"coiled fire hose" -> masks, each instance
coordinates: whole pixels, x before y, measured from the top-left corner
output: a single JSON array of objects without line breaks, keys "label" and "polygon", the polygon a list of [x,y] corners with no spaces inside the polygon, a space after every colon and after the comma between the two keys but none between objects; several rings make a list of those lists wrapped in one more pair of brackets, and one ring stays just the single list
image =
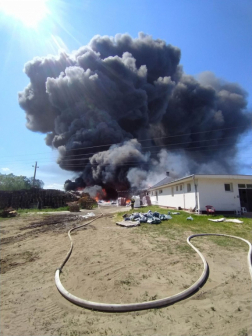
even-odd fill
[{"label": "coiled fire hose", "polygon": [[71,236],[71,232],[80,228],[88,225],[103,216],[103,214],[92,220],[87,223],[81,225],[71,229],[67,232],[71,243],[70,249],[65,259],[61,265],[56,271],[55,276],[55,280],[56,286],[59,291],[66,299],[75,304],[86,308],[100,311],[113,312],[123,312],[157,308],[169,305],[187,298],[194,293],[199,290],[199,288],[203,286],[206,281],[208,277],[209,267],[207,262],[203,255],[190,241],[192,238],[202,236],[220,236],[232,238],[241,240],[249,245],[249,249],[247,258],[250,275],[252,280],[252,246],[250,242],[240,237],[223,234],[208,233],[194,234],[187,238],[187,243],[197,252],[201,259],[203,263],[203,271],[199,279],[191,286],[185,290],[177,294],[161,299],[150,301],[138,303],[124,304],[110,304],[94,302],[83,299],[75,296],[67,291],[62,284],[60,280],[60,274],[64,266],[68,260],[72,252],[73,248],[73,242]]}]

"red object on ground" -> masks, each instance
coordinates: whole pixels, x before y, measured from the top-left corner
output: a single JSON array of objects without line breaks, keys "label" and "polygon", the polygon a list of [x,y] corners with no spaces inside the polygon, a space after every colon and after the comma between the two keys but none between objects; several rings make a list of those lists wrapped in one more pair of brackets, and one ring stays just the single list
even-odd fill
[{"label": "red object on ground", "polygon": [[206,208],[207,214],[211,214],[215,213],[215,210],[213,206],[209,205],[205,206]]}]

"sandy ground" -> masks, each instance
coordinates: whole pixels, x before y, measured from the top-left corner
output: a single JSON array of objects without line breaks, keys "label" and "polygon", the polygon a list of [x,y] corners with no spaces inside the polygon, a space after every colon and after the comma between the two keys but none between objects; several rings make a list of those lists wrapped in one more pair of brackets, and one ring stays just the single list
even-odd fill
[{"label": "sandy ground", "polygon": [[[1,222],[0,226],[1,240],[1,312],[0,329],[1,335],[19,336],[65,335],[69,336],[92,335],[231,335],[246,336],[252,333],[251,320],[251,282],[248,271],[246,248],[222,249],[207,238],[198,238],[194,241],[207,258],[210,268],[210,276],[204,287],[190,298],[165,308],[125,313],[107,313],[92,311],[73,305],[62,297],[57,290],[54,281],[55,269],[60,266],[69,248],[68,229],[80,223],[78,217],[62,214],[62,223],[41,226],[33,224],[32,228],[21,230],[35,222],[40,223],[47,215],[29,215]],[[122,303],[139,302],[161,298],[180,292],[196,281],[202,271],[201,261],[197,255],[186,247],[186,237],[191,233],[186,231],[181,239],[182,245],[178,246],[177,240],[167,238],[141,233],[138,228],[127,229],[116,226],[111,215],[94,222],[92,225],[73,234],[74,246],[73,254],[63,270],[61,280],[66,289],[75,295],[89,300],[110,303]],[[115,206],[112,211],[109,206],[104,212],[118,211]]]}]

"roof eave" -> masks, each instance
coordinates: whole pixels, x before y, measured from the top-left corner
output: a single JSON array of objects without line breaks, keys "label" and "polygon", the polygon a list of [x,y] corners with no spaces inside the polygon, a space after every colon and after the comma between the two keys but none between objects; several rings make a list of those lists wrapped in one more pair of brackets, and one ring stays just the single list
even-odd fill
[{"label": "roof eave", "polygon": [[183,180],[189,179],[187,180],[194,179],[192,178],[196,175],[193,174],[179,179],[178,179],[165,184],[157,186],[157,187],[154,186],[149,188],[148,190],[152,190],[159,189],[164,187],[171,186]]}]

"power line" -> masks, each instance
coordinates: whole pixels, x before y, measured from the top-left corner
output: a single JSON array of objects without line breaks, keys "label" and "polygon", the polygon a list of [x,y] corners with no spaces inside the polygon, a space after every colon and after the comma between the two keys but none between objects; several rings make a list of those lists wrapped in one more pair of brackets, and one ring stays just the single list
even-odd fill
[{"label": "power line", "polygon": [[[126,167],[131,166],[133,168],[140,168],[144,166],[146,164],[142,163],[138,163],[137,167],[134,163],[129,164],[128,162],[128,164],[124,163],[125,164],[118,164],[114,166],[117,167],[125,166]],[[62,169],[67,168],[71,169],[72,168],[80,168],[81,171],[82,169],[86,167],[82,165],[67,165],[62,168]],[[112,165],[114,164],[104,164],[100,166],[104,167],[107,167]],[[93,168],[99,167],[98,163],[97,165],[91,165],[91,167],[95,167]]]},{"label": "power line", "polygon": [[[102,165],[102,166],[106,165],[110,165],[110,163],[108,164],[93,163],[91,164],[90,162],[76,163],[66,162],[66,164],[62,165],[62,168],[69,167],[69,166],[74,167],[84,167],[88,164],[90,164],[92,166],[97,166]],[[137,163],[141,165],[141,164],[145,164],[147,162],[141,161],[143,162],[133,161],[128,161],[125,164],[135,164]],[[252,156],[244,156],[241,158],[248,159],[252,158]],[[202,157],[208,157],[210,156],[206,155],[203,154],[199,156]],[[39,166],[42,166],[48,164],[46,163],[43,164]],[[195,155],[195,153],[193,157],[194,159]],[[159,158],[155,159],[153,160],[159,160],[157,159]],[[197,153],[196,156],[198,156]],[[121,165],[125,165],[123,164],[121,164]]]},{"label": "power line", "polygon": [[[192,152],[199,152],[207,150],[210,148],[218,146],[219,147],[226,147],[230,145],[228,144],[224,145],[226,144],[221,145],[217,144],[215,145],[201,146],[197,147],[183,148],[173,148],[169,149],[168,147],[168,151],[175,150],[185,151]],[[89,158],[79,158],[73,159],[67,157],[62,159],[62,160],[71,161],[77,161],[82,160],[80,161],[89,160]],[[161,151],[161,149],[167,149],[164,147],[160,149],[159,148],[157,152]],[[200,148],[205,148],[206,149],[202,149],[196,151],[196,150],[193,149],[197,149]],[[140,153],[143,154],[144,156],[144,153]],[[205,147],[208,147],[206,148]]]},{"label": "power line", "polygon": [[[173,143],[165,145],[157,145],[153,146],[141,147],[141,151],[142,149],[153,148],[161,147],[161,149],[163,148],[167,148],[168,146],[172,146],[184,144],[193,144],[199,142],[203,142],[217,140],[222,140],[224,139],[237,138],[234,136],[230,137],[216,138],[214,138],[206,140],[199,140],[188,142],[177,143]],[[98,152],[91,152],[93,153],[76,154],[68,155],[67,158],[72,157],[84,156],[100,153]]]},{"label": "power line", "polygon": [[[198,134],[207,133],[215,131],[219,131],[223,130],[234,129],[241,128],[241,126],[239,127],[235,127],[219,129],[214,129],[207,131],[198,132],[183,134],[174,135],[165,137],[160,137],[148,139],[140,140],[136,139],[138,142],[149,141],[161,139],[177,137],[181,136],[185,136],[189,135]],[[112,144],[107,144],[94,146],[79,148],[68,150],[71,151],[83,149],[87,149],[99,147],[109,146],[121,144],[121,143],[114,144],[114,143]],[[129,141],[134,139],[130,139],[126,141]],[[125,142],[124,140],[123,142]]]},{"label": "power line", "polygon": [[[76,163],[66,162],[65,166],[63,163],[62,168],[71,166],[76,167],[82,167],[90,163],[91,166],[102,166],[111,165],[111,163],[92,163],[89,161],[90,162],[80,163]],[[122,164],[113,164],[116,165],[129,165],[136,164],[143,165],[149,162],[142,161],[140,162],[136,160],[134,161],[126,161],[126,163]],[[244,158],[252,158],[252,156],[244,156]],[[191,153],[195,152],[199,152],[197,151],[190,151]],[[205,149],[201,151],[205,151],[209,149]],[[157,159],[153,158],[155,159],[153,160],[159,160]],[[205,154],[204,156],[206,156]]]},{"label": "power line", "polygon": [[[200,142],[207,142],[217,140],[223,140],[228,139],[235,138],[237,137],[225,137],[221,138],[213,138],[206,140],[198,140],[189,142],[175,143],[170,144],[166,145],[157,145],[153,146],[141,147],[141,150],[152,148],[161,148],[157,150],[160,151],[161,149],[165,149],[172,150],[175,148],[172,148],[169,149],[169,146],[172,146],[184,144],[184,145],[189,144],[194,144]],[[94,152],[90,153],[78,154],[73,154],[66,157],[68,158],[62,158],[64,159],[68,159],[72,157],[80,157],[79,159],[84,156],[88,156],[93,155],[98,153],[100,152]],[[174,149],[177,150],[187,150],[195,148],[202,148],[210,146],[222,146],[219,144],[215,145],[211,145],[195,147],[183,148],[176,148]],[[27,162],[26,158],[25,160],[15,160],[15,162]],[[8,163],[8,161],[6,162],[4,162],[4,164]],[[50,162],[55,162],[53,161],[52,161]]]},{"label": "power line", "polygon": [[[197,155],[201,157],[204,156],[209,156],[205,154],[202,154],[202,152],[207,151],[211,149],[215,149],[212,147],[229,147],[229,144],[225,144],[219,145],[221,144],[217,144],[215,145],[201,146],[197,147],[183,148],[168,148],[164,147],[160,149],[160,148],[155,151],[152,151],[152,153],[157,153],[161,151],[163,149],[168,151],[169,152],[174,151],[183,152],[187,152],[194,153],[194,156]],[[90,158],[80,158],[74,159],[64,158],[61,160],[72,161],[85,161],[83,160],[89,161]],[[6,164],[10,164],[20,162],[31,163],[31,161],[21,160],[20,161],[14,160],[16,161],[8,162],[3,163]],[[55,161],[42,161],[42,163],[55,163]],[[143,154],[143,155],[149,153],[147,152],[145,153],[140,153]],[[201,149],[204,148],[206,149]]]},{"label": "power line", "polygon": [[[228,130],[233,129],[244,128],[241,126],[237,126],[239,127],[234,127],[218,129],[214,129],[206,131],[197,132],[189,133],[183,133],[175,135],[172,135],[164,137],[159,137],[147,139],[142,139],[142,140],[134,138],[134,139],[123,140],[122,142],[118,143],[104,144],[93,146],[86,147],[82,147],[74,149],[66,150],[69,151],[73,151],[82,149],[86,149],[102,147],[115,145],[119,145],[125,142],[126,141],[134,140],[135,139],[139,142],[150,141],[154,140],[171,138],[183,136],[187,136],[196,134],[211,133],[209,132]],[[45,152],[41,153],[37,153],[29,154],[30,155],[34,155],[49,154]],[[14,156],[25,156],[28,154],[18,154]],[[13,157],[13,155],[9,156],[4,156],[7,157]],[[52,149],[56,149],[58,148],[54,148]]]},{"label": "power line", "polygon": [[[217,138],[206,140],[200,140],[191,142],[177,143],[165,145],[160,145],[145,147],[141,147],[141,150],[146,149],[152,148],[156,148],[160,147],[162,148],[158,149],[160,151],[161,149],[165,149],[167,148],[169,150],[174,149],[183,150],[188,150],[191,148],[197,148],[208,147],[208,145],[207,146],[192,147],[186,148],[172,148],[170,149],[169,146],[172,146],[184,144],[193,144],[198,142],[202,142],[216,140],[220,140],[233,138],[235,137],[228,137],[224,138]],[[95,153],[78,154],[74,155],[70,155],[62,159],[68,159],[71,157],[75,157],[79,156],[90,155],[100,153],[98,152],[93,152]],[[218,144],[214,145],[209,145],[210,146],[221,146]],[[81,159],[81,157],[77,159],[73,159],[71,160],[76,160]],[[228,144],[227,144],[228,146],[230,145]]]},{"label": "power line", "polygon": [[[105,164],[95,163],[91,164],[90,162],[86,162],[82,164],[75,163],[71,163],[71,162],[66,164],[61,167],[62,169],[66,168],[70,168],[68,169],[71,170],[71,168],[80,168],[80,170],[84,168],[87,164],[90,164],[91,167],[96,167],[100,166],[104,167],[109,166],[112,164],[110,163]],[[149,164],[148,162],[130,161],[125,162],[127,163],[115,164],[116,167],[121,166],[129,166],[136,167],[136,166],[140,167],[146,165],[144,164]],[[252,158],[252,156],[245,156],[242,158]],[[47,164],[45,163],[39,166],[41,167],[41,168]],[[51,163],[55,163],[53,162],[48,162]],[[154,159],[157,160],[159,159]]]}]

